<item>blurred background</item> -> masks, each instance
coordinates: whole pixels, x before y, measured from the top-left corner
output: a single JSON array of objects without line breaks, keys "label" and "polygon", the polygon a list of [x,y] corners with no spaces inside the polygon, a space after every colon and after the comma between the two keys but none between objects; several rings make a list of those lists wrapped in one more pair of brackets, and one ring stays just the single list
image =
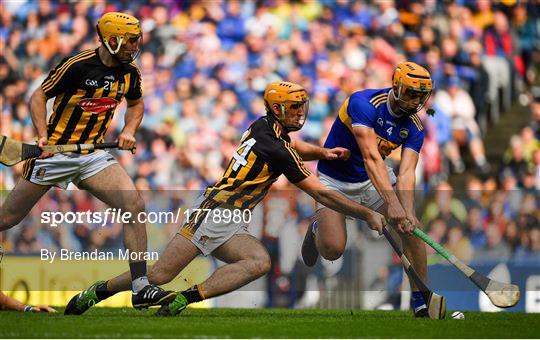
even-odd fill
[{"label": "blurred background", "polygon": [[[518,283],[524,293],[537,294],[523,299],[516,309],[540,312],[540,5],[539,1],[389,1],[137,1],[109,0],[61,1],[1,1],[0,7],[0,132],[22,141],[33,141],[35,136],[27,103],[30,95],[57,63],[67,55],[99,46],[94,26],[103,12],[126,11],[141,19],[143,33],[142,53],[136,62],[141,70],[146,113],[138,135],[138,154],[120,153],[115,154],[145,196],[148,211],[172,211],[187,204],[183,196],[214,183],[222,174],[242,134],[252,121],[265,113],[261,93],[269,82],[281,79],[303,84],[310,94],[310,115],[304,128],[293,136],[317,144],[323,143],[340,105],[352,92],[366,88],[389,87],[394,65],[408,59],[428,67],[436,88],[427,106],[437,111],[434,117],[419,113],[427,132],[417,172],[417,213],[429,235],[461,259],[492,275]],[[408,296],[399,261],[387,244],[356,220],[348,223],[349,244],[343,258],[333,263],[322,261],[312,270],[305,267],[299,258],[301,241],[314,210],[313,200],[296,192],[291,199],[291,187],[283,178],[254,213],[253,229],[270,251],[274,263],[271,273],[243,291],[250,298],[238,299],[231,295],[216,300],[213,305],[240,306],[363,308],[408,308]],[[40,211],[104,211],[102,203],[74,187],[66,191],[52,189],[24,221],[1,236],[1,243],[8,255],[36,255],[43,249],[101,250],[122,248],[122,225],[65,224],[54,229],[40,222]],[[449,308],[486,309],[476,289],[460,280],[460,274],[429,249],[430,287],[449,295]],[[161,252],[179,225],[148,223],[149,250]],[[22,163],[12,168],[0,167],[0,196],[3,200],[21,175]],[[113,141],[122,127],[125,102],[117,110],[106,139]],[[386,160],[394,166],[399,163],[399,151]],[[316,162],[306,163],[314,171]]]}]

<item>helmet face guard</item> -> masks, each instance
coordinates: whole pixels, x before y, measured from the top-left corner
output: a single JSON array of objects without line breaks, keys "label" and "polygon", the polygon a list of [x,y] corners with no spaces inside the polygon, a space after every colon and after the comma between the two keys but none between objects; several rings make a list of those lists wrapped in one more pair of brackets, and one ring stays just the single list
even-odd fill
[{"label": "helmet face guard", "polygon": [[289,101],[280,105],[280,117],[276,117],[280,122],[286,130],[291,132],[300,130],[306,122],[309,111],[309,98],[304,101],[295,102]]},{"label": "helmet face guard", "polygon": [[424,91],[411,88],[406,88],[404,91],[403,88],[400,84],[397,91],[393,91],[394,100],[395,99],[401,113],[408,115],[412,115],[418,112],[422,109],[429,98],[432,91]]},{"label": "helmet face guard", "polygon": [[393,96],[398,107],[401,113],[407,115],[412,115],[421,110],[429,98],[433,89],[431,77],[428,71],[418,64],[410,62],[406,62],[398,65],[395,70],[392,79]]},{"label": "helmet face guard", "polygon": [[[98,35],[101,41],[111,55],[119,62],[123,64],[128,64],[137,58],[141,51],[142,41],[142,33],[140,27],[139,20],[132,16],[127,14],[115,12],[110,12],[103,15],[96,26]],[[116,43],[114,49],[110,43],[110,39],[114,39]],[[125,51],[128,44],[132,51]]]},{"label": "helmet face guard", "polygon": [[[266,109],[269,112],[276,118],[287,132],[297,131],[302,128],[307,118],[309,110],[309,98],[304,88],[297,84],[287,82],[278,81],[269,84],[265,90],[264,97],[264,101]],[[274,110],[275,105],[277,104],[279,113]]]}]

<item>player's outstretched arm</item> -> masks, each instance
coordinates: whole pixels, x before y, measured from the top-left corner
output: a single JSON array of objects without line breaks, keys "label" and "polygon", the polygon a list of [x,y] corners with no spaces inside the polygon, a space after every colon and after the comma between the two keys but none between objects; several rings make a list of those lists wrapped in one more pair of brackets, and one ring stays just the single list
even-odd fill
[{"label": "player's outstretched arm", "polygon": [[318,179],[315,175],[311,174],[308,178],[294,184],[299,188],[310,195],[318,202],[329,208],[346,215],[365,220],[371,229],[375,230],[382,234],[382,230],[386,224],[386,221],[383,215],[375,211],[365,207],[349,199],[340,193],[336,191],[326,188]]},{"label": "player's outstretched arm", "polygon": [[291,145],[298,153],[302,158],[305,161],[324,159],[330,160],[337,159],[342,159],[347,160],[350,156],[350,151],[345,148],[338,147],[330,149],[321,147],[299,140],[292,140]]},{"label": "player's outstretched arm", "polygon": [[41,311],[51,313],[56,313],[56,310],[48,306],[32,306],[26,305],[14,299],[9,297],[0,291],[0,309],[5,309],[19,311],[30,311],[39,312]]}]

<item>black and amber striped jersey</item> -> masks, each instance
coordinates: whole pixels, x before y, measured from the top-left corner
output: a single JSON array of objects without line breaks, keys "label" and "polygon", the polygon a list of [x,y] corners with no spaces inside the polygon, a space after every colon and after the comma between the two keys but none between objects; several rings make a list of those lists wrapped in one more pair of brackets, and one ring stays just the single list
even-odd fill
[{"label": "black and amber striped jersey", "polygon": [[264,198],[271,186],[281,174],[285,175],[290,182],[296,183],[308,177],[311,173],[305,167],[301,158],[290,143],[290,138],[272,116],[268,115],[260,118],[252,124],[242,137],[240,145],[230,161],[222,178],[204,192],[208,199],[242,209],[250,209],[254,207]]},{"label": "black and amber striped jersey", "polygon": [[41,86],[48,98],[55,97],[52,114],[49,119],[47,129],[49,144],[97,143],[103,141],[104,135],[113,117],[115,109],[124,96],[132,101],[142,97],[140,72],[134,63],[113,67],[109,67],[103,64],[96,49],[84,51],[63,60],[51,71]]}]

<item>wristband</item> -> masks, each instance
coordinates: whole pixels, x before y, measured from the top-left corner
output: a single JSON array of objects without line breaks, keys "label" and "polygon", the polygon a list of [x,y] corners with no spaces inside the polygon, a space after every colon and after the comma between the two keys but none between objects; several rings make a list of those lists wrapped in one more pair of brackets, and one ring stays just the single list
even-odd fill
[{"label": "wristband", "polygon": [[32,309],[33,307],[29,305],[25,306],[23,311],[26,312],[32,311]]}]

